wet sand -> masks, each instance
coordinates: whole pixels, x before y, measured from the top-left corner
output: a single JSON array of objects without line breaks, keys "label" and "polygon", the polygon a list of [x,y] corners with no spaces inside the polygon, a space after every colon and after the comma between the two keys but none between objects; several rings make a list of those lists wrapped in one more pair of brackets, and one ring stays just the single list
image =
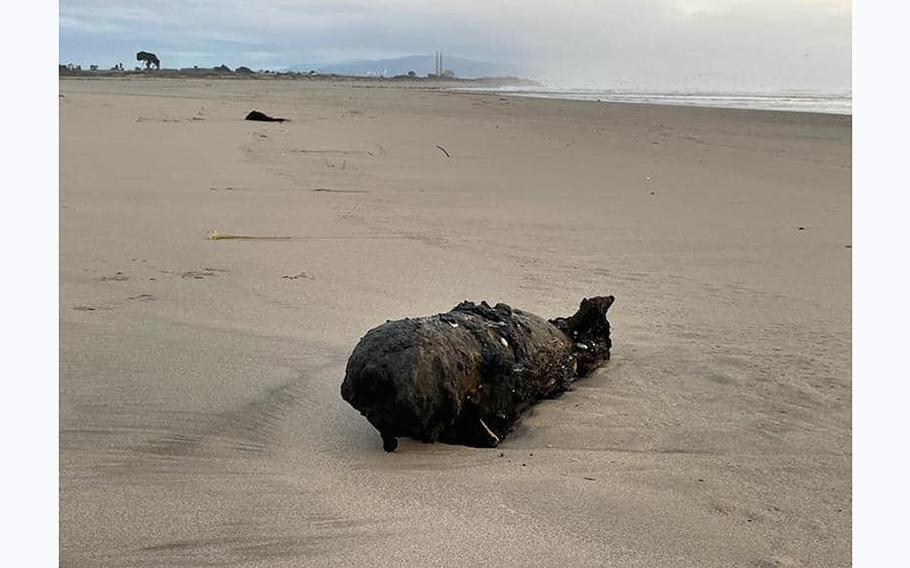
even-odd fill
[{"label": "wet sand", "polygon": [[[420,86],[293,81],[64,79],[60,83],[60,551],[64,566],[756,566],[848,566],[851,552],[851,118],[842,116],[573,102],[442,92]],[[503,302],[549,317],[571,314],[583,296],[613,294],[614,359],[573,391],[537,406],[498,450],[484,450],[403,440],[395,454],[383,453],[378,434],[338,395],[347,357],[362,333],[388,319],[444,312],[463,300]],[[292,119],[283,125],[242,121],[252,109]],[[258,238],[209,240],[210,233]]]}]

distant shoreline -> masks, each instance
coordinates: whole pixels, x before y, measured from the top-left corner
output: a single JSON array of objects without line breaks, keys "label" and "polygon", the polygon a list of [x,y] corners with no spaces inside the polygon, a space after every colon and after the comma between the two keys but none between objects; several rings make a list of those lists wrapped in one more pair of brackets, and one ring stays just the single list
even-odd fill
[{"label": "distant shoreline", "polygon": [[58,69],[59,77],[74,78],[192,78],[254,80],[276,80],[274,79],[313,81],[368,81],[383,82],[444,83],[452,86],[465,83],[483,86],[538,86],[539,83],[531,79],[516,77],[491,77],[469,78],[458,77],[397,75],[389,77],[383,76],[366,76],[295,72],[290,71],[260,72],[224,71],[210,68],[202,69],[181,69],[141,70],[99,70],[67,69],[62,67]]},{"label": "distant shoreline", "polygon": [[655,90],[579,89],[541,88],[536,85],[504,85],[496,87],[472,86],[451,87],[454,92],[483,93],[504,96],[626,104],[637,104],[699,108],[713,108],[783,112],[793,112],[852,116],[852,95],[847,93],[834,93],[783,91],[754,92],[664,91]]}]

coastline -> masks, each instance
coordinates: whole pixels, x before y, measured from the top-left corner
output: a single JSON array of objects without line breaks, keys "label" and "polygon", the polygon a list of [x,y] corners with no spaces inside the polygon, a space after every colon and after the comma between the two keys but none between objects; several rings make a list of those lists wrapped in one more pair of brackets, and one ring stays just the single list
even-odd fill
[{"label": "coastline", "polygon": [[358,76],[329,73],[308,73],[292,71],[224,71],[206,68],[190,69],[164,69],[151,71],[135,70],[96,70],[68,69],[61,64],[58,74],[60,80],[85,79],[147,79],[152,80],[185,79],[251,80],[266,81],[271,80],[344,83],[357,82],[376,84],[412,84],[442,86],[462,85],[487,87],[532,86],[539,84],[535,80],[519,77],[479,77],[475,78],[453,77],[426,77],[402,75],[392,76]]},{"label": "coastline", "polygon": [[482,92],[507,96],[569,100],[581,100],[602,103],[643,104],[667,106],[685,106],[701,108],[724,108],[744,110],[758,110],[823,114],[852,115],[852,94],[848,92],[822,92],[774,91],[757,92],[743,91],[717,91],[643,90],[544,88],[538,85],[516,85],[484,86],[467,86],[451,87],[454,91],[473,92]]}]

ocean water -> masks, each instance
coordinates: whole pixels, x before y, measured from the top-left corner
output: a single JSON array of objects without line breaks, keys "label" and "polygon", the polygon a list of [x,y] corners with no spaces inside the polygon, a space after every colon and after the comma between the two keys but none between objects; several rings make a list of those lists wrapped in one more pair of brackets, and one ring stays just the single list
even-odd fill
[{"label": "ocean water", "polygon": [[516,96],[625,103],[652,104],[707,107],[825,113],[852,115],[852,92],[785,91],[756,93],[750,92],[717,92],[645,91],[573,89],[533,86],[504,86],[496,88],[481,88],[467,87],[453,89],[461,91],[488,92]]}]

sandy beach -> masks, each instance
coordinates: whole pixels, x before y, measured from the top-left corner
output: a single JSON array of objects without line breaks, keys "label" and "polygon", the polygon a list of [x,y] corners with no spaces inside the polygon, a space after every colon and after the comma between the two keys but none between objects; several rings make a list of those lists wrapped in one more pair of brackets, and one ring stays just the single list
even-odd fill
[{"label": "sandy beach", "polygon": [[[562,101],[443,91],[423,83],[200,79],[73,79],[60,80],[60,550],[62,566],[605,566],[730,567],[849,566],[851,557],[851,116]],[[365,331],[389,319],[442,313],[463,300],[502,302],[548,317],[570,315],[584,296],[615,294],[613,361],[564,395],[538,405],[497,450],[403,441],[395,454],[384,453],[377,432],[338,395],[347,357]],[[292,120],[282,124],[244,122],[252,109]],[[210,240],[211,232],[248,238]]]}]

